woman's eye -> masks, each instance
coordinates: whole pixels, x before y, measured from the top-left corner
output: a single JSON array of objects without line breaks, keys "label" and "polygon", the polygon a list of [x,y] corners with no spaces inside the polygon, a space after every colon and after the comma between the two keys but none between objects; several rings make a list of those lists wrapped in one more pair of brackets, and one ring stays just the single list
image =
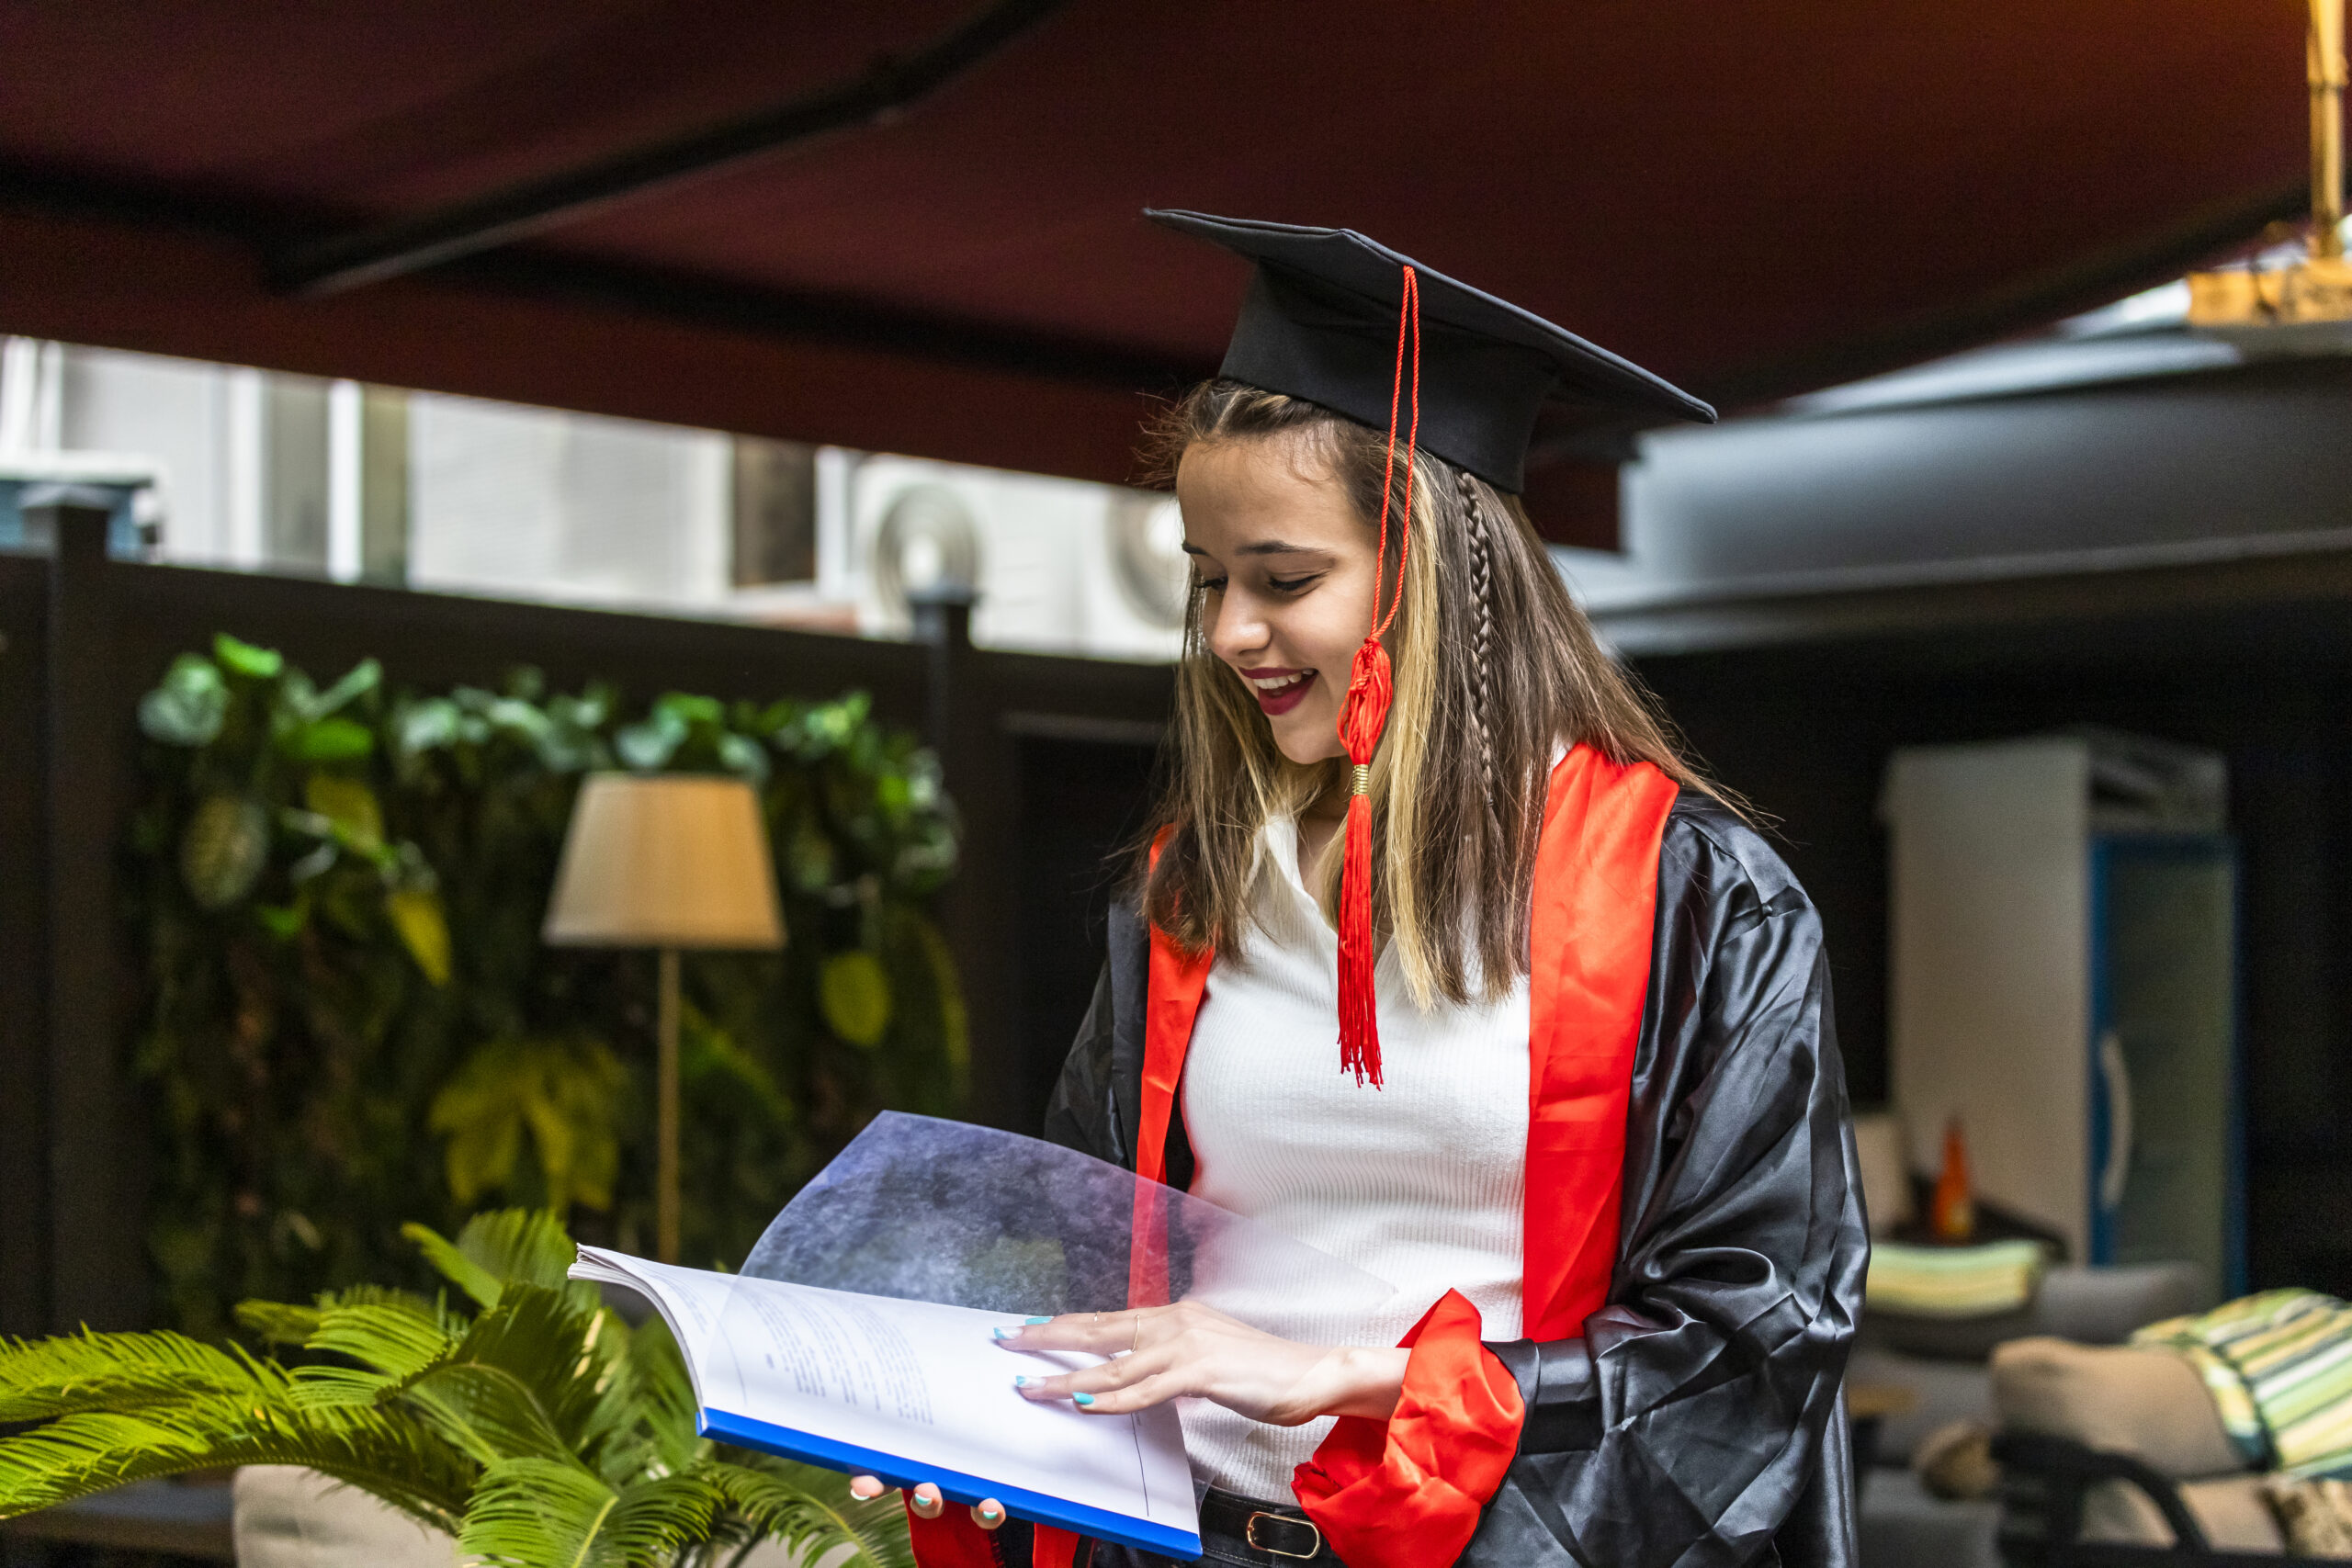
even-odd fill
[{"label": "woman's eye", "polygon": [[1268,586],[1275,592],[1289,593],[1300,592],[1312,583],[1319,574],[1312,573],[1292,578],[1269,577]]},{"label": "woman's eye", "polygon": [[1227,584],[1227,580],[1221,576],[1215,578],[1202,578],[1197,580],[1199,588],[1205,592],[1222,592]]}]

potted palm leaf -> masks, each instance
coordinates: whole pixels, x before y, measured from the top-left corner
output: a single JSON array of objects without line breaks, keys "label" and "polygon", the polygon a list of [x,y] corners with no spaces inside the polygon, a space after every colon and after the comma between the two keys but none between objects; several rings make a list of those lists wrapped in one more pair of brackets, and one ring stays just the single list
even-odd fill
[{"label": "potted palm leaf", "polygon": [[418,1224],[404,1232],[447,1284],[436,1297],[375,1286],[328,1292],[309,1305],[248,1301],[236,1314],[269,1350],[209,1346],[174,1332],[92,1334],[0,1344],[0,1429],[19,1428],[0,1440],[0,1517],[14,1517],[141,1479],[252,1463],[309,1467],[455,1537],[465,1561],[514,1568],[729,1567],[763,1540],[781,1539],[806,1562],[834,1552],[828,1568],[911,1568],[904,1516],[893,1500],[854,1501],[842,1476],[715,1446],[696,1436],[694,1396],[680,1357],[658,1317],[633,1328],[589,1287],[565,1280],[575,1249],[553,1214],[514,1209],[477,1216],[451,1241]]}]

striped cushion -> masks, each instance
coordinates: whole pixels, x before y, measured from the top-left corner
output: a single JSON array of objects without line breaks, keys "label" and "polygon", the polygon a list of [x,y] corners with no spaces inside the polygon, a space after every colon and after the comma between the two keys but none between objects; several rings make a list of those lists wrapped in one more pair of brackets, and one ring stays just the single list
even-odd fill
[{"label": "striped cushion", "polygon": [[2202,1378],[2233,1444],[2251,1465],[2301,1476],[2352,1476],[2352,1304],[2317,1292],[2288,1288],[2245,1297],[2205,1314],[2165,1320],[2137,1331],[2132,1344],[2170,1348],[2188,1358]]}]

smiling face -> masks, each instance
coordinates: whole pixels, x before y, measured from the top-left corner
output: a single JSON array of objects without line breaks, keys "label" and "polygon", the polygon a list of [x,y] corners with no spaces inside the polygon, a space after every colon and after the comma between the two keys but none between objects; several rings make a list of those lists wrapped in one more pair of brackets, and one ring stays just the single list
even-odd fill
[{"label": "smiling face", "polygon": [[1184,452],[1175,478],[1188,554],[1193,557],[1204,591],[1199,619],[1207,649],[1250,688],[1283,755],[1302,765],[1344,755],[1337,724],[1351,662],[1372,623],[1377,558],[1374,534],[1307,441],[1278,435],[1197,442]]}]

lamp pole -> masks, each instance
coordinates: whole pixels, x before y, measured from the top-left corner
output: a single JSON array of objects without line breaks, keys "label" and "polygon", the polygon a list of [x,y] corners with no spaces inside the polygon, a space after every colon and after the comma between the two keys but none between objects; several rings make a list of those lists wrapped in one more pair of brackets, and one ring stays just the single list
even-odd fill
[{"label": "lamp pole", "polygon": [[2346,78],[2344,0],[2310,0],[2311,27],[2307,39],[2307,73],[2311,93],[2312,209],[2312,254],[2318,259],[2335,259],[2345,255],[2340,229],[2344,216],[2344,141],[2343,105]]},{"label": "lamp pole", "polygon": [[776,951],[786,938],[759,796],[746,779],[728,775],[596,773],[584,779],[575,801],[541,931],[550,944],[626,948],[657,954],[655,1254],[664,1264],[679,1261],[682,1225],[681,1097],[682,950]]},{"label": "lamp pole", "polygon": [[658,1052],[656,1233],[658,1260],[672,1264],[679,1260],[681,1202],[680,1134],[680,951],[673,945],[660,948],[657,1012]]}]

